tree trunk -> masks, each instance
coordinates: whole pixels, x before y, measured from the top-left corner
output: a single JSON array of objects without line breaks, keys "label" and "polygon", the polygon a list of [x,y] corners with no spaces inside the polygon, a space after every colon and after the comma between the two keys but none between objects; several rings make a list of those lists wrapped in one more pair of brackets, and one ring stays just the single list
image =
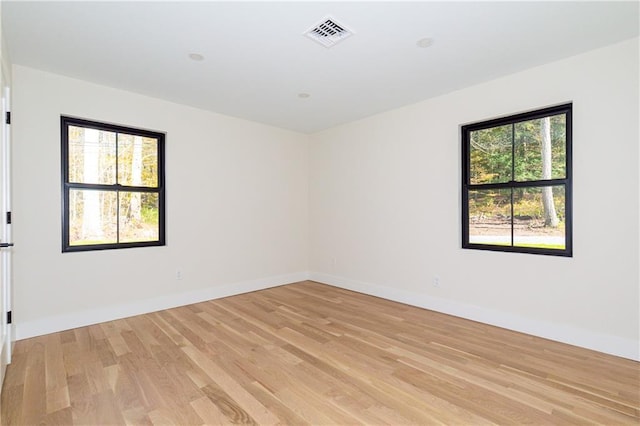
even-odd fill
[{"label": "tree trunk", "polygon": [[[552,179],[552,159],[551,142],[550,121],[550,117],[541,118],[541,137],[542,175],[542,179]],[[542,198],[544,213],[544,221],[545,227],[557,227],[559,222],[556,211],[552,191],[552,187],[542,187]]]},{"label": "tree trunk", "polygon": [[[83,192],[84,204],[82,226],[82,239],[95,240],[101,240],[103,236],[102,223],[102,214],[99,195],[98,191],[88,190]],[[84,133],[83,155],[84,165],[83,169],[84,177],[84,182],[93,183],[99,183],[99,130],[85,128]]]},{"label": "tree trunk", "polygon": [[[132,186],[142,186],[142,161],[143,157],[142,154],[143,144],[142,137],[138,136],[134,136],[133,145],[133,151],[131,168],[132,178]],[[137,223],[141,222],[141,193],[131,193],[130,210],[130,216],[132,221],[137,224]]]}]

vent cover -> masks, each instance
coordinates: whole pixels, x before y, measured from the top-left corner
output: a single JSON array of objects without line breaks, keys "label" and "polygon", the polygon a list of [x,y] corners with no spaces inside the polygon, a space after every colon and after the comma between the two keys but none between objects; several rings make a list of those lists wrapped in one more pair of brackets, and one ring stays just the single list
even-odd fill
[{"label": "vent cover", "polygon": [[346,27],[346,26],[338,22],[331,17],[326,17],[317,24],[305,32],[304,35],[328,48],[349,37],[355,33]]}]

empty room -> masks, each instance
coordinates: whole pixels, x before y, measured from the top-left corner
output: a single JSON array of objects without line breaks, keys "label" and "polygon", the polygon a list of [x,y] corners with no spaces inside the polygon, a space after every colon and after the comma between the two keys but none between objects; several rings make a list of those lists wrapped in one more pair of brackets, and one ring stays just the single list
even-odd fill
[{"label": "empty room", "polygon": [[4,425],[280,424],[313,425],[640,424],[640,142],[639,1],[396,2],[230,1],[1,1],[0,239],[0,423]]}]

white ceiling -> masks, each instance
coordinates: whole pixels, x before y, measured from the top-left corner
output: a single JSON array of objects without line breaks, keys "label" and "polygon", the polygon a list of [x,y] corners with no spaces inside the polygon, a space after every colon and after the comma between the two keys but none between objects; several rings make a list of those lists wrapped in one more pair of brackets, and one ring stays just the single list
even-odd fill
[{"label": "white ceiling", "polygon": [[[297,131],[311,133],[585,51],[637,36],[639,32],[639,2],[349,2],[178,2],[6,1],[2,1],[2,25],[12,62],[76,78]],[[301,35],[328,14],[354,31],[354,35],[328,49]],[[431,47],[419,48],[415,43],[426,36],[434,40]],[[190,53],[202,54],[205,59],[199,63],[188,58]],[[309,98],[299,98],[300,93],[309,93]]]}]

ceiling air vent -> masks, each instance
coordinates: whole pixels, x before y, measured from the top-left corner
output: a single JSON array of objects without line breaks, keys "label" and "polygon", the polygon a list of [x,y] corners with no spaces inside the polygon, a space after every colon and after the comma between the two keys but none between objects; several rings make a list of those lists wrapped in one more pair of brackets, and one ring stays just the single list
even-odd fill
[{"label": "ceiling air vent", "polygon": [[304,33],[305,36],[319,43],[328,48],[332,46],[354,34],[354,32],[342,24],[330,17],[326,17]]}]

